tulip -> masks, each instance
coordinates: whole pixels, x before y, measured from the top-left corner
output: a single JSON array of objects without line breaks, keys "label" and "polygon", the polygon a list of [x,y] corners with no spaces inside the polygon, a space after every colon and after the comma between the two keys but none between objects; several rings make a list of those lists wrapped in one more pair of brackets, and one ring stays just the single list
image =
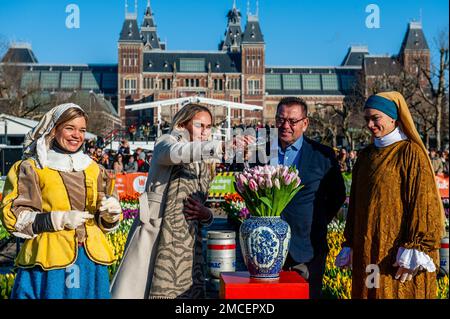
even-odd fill
[{"label": "tulip", "polygon": [[253,179],[252,178],[249,182],[249,187],[251,191],[256,192],[258,191],[258,186],[255,180]]},{"label": "tulip", "polygon": [[280,184],[280,180],[277,178],[276,177],[273,183],[275,187],[279,190],[281,188]]},{"label": "tulip", "polygon": [[296,178],[298,177],[295,172],[291,172],[290,175],[291,179],[291,183],[295,183],[296,182]]},{"label": "tulip", "polygon": [[295,184],[296,182],[295,187],[295,188],[299,187],[301,183],[301,181],[300,177],[297,176],[295,179]]},{"label": "tulip", "polygon": [[265,181],[263,177],[262,176],[258,176],[258,184],[261,189],[265,188],[266,184],[265,186]]},{"label": "tulip", "polygon": [[242,185],[246,185],[248,184],[248,180],[243,174],[239,174],[239,179]]},{"label": "tulip", "polygon": [[283,177],[284,186],[285,184],[286,186],[291,184],[293,176],[290,174],[284,174]]},{"label": "tulip", "polygon": [[239,217],[245,219],[247,219],[248,218],[250,214],[249,210],[245,207],[241,209],[239,213]]},{"label": "tulip", "polygon": [[267,177],[265,181],[266,186],[267,188],[271,188],[273,187],[273,183],[271,178],[269,177]]},{"label": "tulip", "polygon": [[270,167],[271,166],[264,166],[264,170],[263,171],[265,175],[272,175],[272,171]]},{"label": "tulip", "polygon": [[238,192],[241,193],[245,192],[245,189],[240,179],[238,180],[237,180],[236,184]]}]

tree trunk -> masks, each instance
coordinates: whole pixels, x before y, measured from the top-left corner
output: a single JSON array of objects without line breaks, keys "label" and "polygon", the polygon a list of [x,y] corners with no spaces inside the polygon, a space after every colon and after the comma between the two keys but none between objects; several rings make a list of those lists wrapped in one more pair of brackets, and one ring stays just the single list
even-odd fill
[{"label": "tree trunk", "polygon": [[436,146],[437,150],[441,150],[441,129],[442,113],[442,109],[441,102],[440,98],[437,104],[436,123],[435,134],[436,132]]},{"label": "tree trunk", "polygon": [[437,111],[436,114],[436,129],[437,149],[440,150],[441,148],[441,125],[442,117],[443,101],[445,94],[445,71],[448,67],[448,45],[446,50],[441,47],[440,54],[440,62],[439,75],[438,92],[436,104]]}]

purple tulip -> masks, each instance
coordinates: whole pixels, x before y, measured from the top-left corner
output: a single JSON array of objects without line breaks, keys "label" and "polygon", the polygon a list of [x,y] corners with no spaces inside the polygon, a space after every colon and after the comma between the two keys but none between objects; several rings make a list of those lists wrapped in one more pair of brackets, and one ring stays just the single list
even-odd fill
[{"label": "purple tulip", "polygon": [[239,193],[243,193],[245,190],[245,189],[241,181],[239,180],[237,180],[236,183],[237,189]]},{"label": "purple tulip", "polygon": [[247,219],[248,218],[250,214],[249,210],[245,207],[239,212],[239,217],[245,219]]}]

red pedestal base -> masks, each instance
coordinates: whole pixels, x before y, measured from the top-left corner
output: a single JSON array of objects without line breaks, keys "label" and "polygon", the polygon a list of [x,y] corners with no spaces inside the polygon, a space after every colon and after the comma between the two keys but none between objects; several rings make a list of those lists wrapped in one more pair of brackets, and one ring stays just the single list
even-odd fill
[{"label": "red pedestal base", "polygon": [[309,286],[306,280],[301,277],[297,272],[281,272],[279,279],[267,281],[259,280],[251,278],[248,272],[230,272],[226,273],[222,273],[220,281],[220,298],[223,299],[309,299]]}]

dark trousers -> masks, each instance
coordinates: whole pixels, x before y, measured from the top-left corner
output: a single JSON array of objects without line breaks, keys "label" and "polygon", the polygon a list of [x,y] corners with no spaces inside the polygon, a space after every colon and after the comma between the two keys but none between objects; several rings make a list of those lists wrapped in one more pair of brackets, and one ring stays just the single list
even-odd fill
[{"label": "dark trousers", "polygon": [[302,264],[295,261],[289,253],[286,260],[282,270],[289,271],[294,271],[298,272],[301,276],[307,280],[309,284],[309,291],[310,299],[319,299],[323,298],[322,293],[322,284],[323,276],[325,271],[327,252],[323,252],[315,255],[311,261]]}]

